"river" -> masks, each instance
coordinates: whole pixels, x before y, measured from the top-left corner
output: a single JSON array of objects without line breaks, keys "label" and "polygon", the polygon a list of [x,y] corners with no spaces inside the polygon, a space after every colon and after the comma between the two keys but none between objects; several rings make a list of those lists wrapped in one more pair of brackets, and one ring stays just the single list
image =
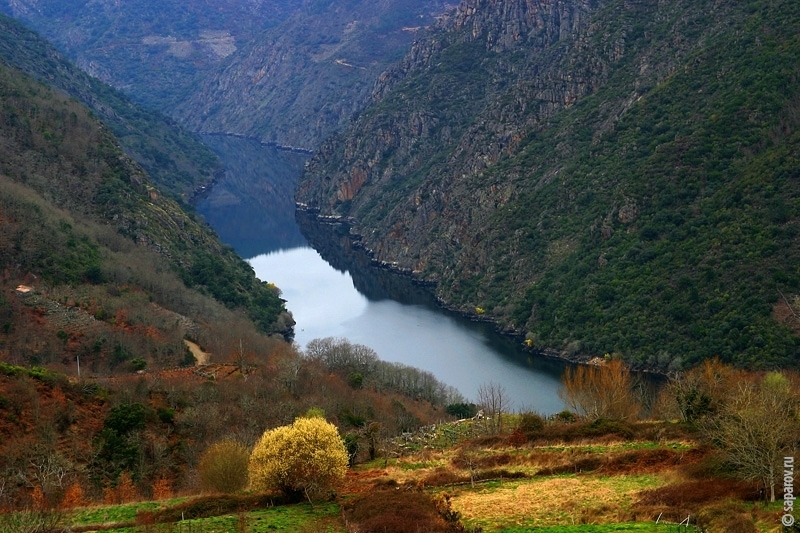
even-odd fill
[{"label": "river", "polygon": [[226,175],[197,206],[197,210],[223,239],[251,264],[260,279],[274,283],[280,288],[297,323],[295,341],[302,349],[312,338],[341,337],[373,348],[381,359],[417,367],[432,372],[439,380],[455,387],[469,400],[476,401],[478,388],[485,383],[502,384],[513,409],[531,409],[547,415],[565,408],[557,393],[565,363],[527,353],[515,343],[495,333],[489,325],[473,322],[441,309],[427,289],[419,286],[408,279],[375,267],[361,250],[353,248],[344,228],[320,224],[302,213],[295,216],[293,190],[307,156],[263,146],[252,140],[220,136],[205,136],[204,141],[218,153],[228,169]]}]

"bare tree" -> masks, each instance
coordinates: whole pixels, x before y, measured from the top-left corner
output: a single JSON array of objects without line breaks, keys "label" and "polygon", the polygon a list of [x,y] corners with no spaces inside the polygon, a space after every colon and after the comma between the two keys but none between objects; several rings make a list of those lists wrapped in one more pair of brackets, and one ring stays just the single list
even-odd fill
[{"label": "bare tree", "polygon": [[760,382],[747,381],[739,383],[738,389],[718,411],[700,420],[698,425],[717,447],[724,452],[728,460],[744,479],[760,480],[768,493],[771,502],[775,502],[775,486],[783,476],[781,465],[784,457],[795,454],[800,430],[800,421],[797,416],[800,409],[800,398],[787,377],[780,373],[775,372],[766,375]]},{"label": "bare tree", "polygon": [[28,487],[41,489],[45,497],[49,498],[56,492],[64,489],[77,472],[76,467],[71,461],[56,451],[39,446],[35,446],[31,451],[25,466],[17,470],[17,479]]},{"label": "bare tree", "polygon": [[620,420],[633,419],[637,417],[641,409],[639,400],[634,393],[634,381],[628,368],[619,360],[613,359],[602,365],[581,365],[567,368],[562,378],[562,387],[559,391],[559,395],[569,407],[579,414],[591,419],[606,418]]},{"label": "bare tree", "polygon": [[672,411],[685,421],[694,423],[702,418],[719,410],[736,391],[736,386],[744,377],[741,371],[725,365],[719,359],[715,358],[705,361],[701,364],[685,372],[680,373],[671,377],[665,389]]},{"label": "bare tree", "polygon": [[508,410],[508,399],[505,388],[500,384],[493,382],[488,382],[479,386],[478,391],[478,402],[487,418],[487,427],[491,433],[498,433],[502,432],[502,414]]}]

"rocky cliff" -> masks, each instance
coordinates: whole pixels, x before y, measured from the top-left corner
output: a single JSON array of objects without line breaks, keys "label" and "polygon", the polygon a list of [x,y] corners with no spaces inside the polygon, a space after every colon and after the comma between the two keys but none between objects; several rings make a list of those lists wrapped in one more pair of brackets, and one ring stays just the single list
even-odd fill
[{"label": "rocky cliff", "polygon": [[786,364],[798,358],[798,338],[783,317],[800,280],[790,255],[779,257],[774,249],[796,249],[798,224],[796,171],[793,166],[798,116],[797,68],[799,8],[788,2],[722,2],[465,0],[395,66],[380,76],[370,104],[347,131],[328,140],[310,162],[296,200],[326,215],[348,216],[375,257],[438,283],[437,295],[461,311],[489,316],[530,345],[582,356],[616,352],[635,364],[665,370],[716,355],[750,365]]},{"label": "rocky cliff", "polygon": [[270,143],[312,150],[330,133],[342,127],[369,97],[376,76],[401,57],[418,33],[451,8],[444,0],[398,0],[331,2],[312,0],[257,0],[246,2],[235,0],[204,0],[188,4],[174,0],[149,0],[129,2],[70,0],[0,0],[0,9],[30,25],[54,43],[87,72],[125,92],[138,103],[158,110],[201,133],[235,133]]},{"label": "rocky cliff", "polygon": [[369,97],[375,78],[391,64],[401,58],[416,35],[447,10],[443,0],[384,0],[341,3],[307,2],[284,22],[258,36],[237,53],[218,71],[207,77],[200,87],[176,107],[175,112],[191,129],[205,133],[235,132],[279,145],[312,150],[330,133],[341,128]]}]

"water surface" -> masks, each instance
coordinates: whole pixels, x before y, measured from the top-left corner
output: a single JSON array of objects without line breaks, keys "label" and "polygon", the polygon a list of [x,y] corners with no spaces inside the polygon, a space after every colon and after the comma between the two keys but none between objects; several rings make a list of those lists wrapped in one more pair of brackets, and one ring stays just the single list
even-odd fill
[{"label": "water surface", "polygon": [[503,386],[514,409],[530,408],[548,414],[563,410],[563,404],[556,394],[564,363],[526,353],[517,343],[495,334],[489,325],[472,322],[439,308],[429,290],[405,278],[373,266],[365,253],[352,245],[345,228],[318,224],[307,216],[295,217],[292,193],[305,159],[297,154],[288,154],[244,139],[215,137],[210,144],[228,166],[228,172],[207,198],[198,204],[198,210],[227,243],[249,260],[259,278],[278,285],[297,323],[295,341],[303,348],[312,338],[341,337],[373,348],[381,359],[417,367],[431,372],[440,380],[455,387],[469,400],[476,400],[479,386],[492,382]]}]

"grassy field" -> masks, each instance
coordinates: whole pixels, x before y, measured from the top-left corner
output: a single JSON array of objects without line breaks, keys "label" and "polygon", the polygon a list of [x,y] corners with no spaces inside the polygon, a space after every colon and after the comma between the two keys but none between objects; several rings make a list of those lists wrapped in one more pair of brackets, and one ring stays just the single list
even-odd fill
[{"label": "grassy field", "polygon": [[[462,440],[449,447],[425,446],[396,457],[361,464],[349,472],[335,502],[312,505],[307,504],[277,505],[276,495],[245,494],[226,496],[204,496],[73,510],[65,519],[74,531],[214,533],[218,532],[255,533],[279,531],[340,533],[351,532],[436,533],[465,532],[520,533],[525,532],[564,533],[728,531],[730,526],[743,533],[780,531],[780,503],[766,504],[755,485],[726,477],[713,451],[694,442],[690,433],[678,427],[644,425],[628,427],[623,438],[617,435],[584,436],[573,426],[565,427],[564,432],[522,442],[507,434]],[[691,526],[680,525],[688,516]]]},{"label": "grassy field", "polygon": [[634,516],[632,506],[638,492],[660,486],[667,482],[662,477],[653,475],[615,476],[605,477],[570,475],[511,482],[491,482],[479,488],[462,489],[455,492],[452,498],[453,508],[462,514],[465,525],[481,527],[486,530],[511,527],[522,528],[534,528],[567,524],[606,523],[629,522]]},{"label": "grassy field", "polygon": [[141,523],[141,519],[134,526],[138,513],[162,509],[173,502],[143,502],[134,504],[83,509],[76,512],[69,520],[74,530],[91,531],[95,528],[116,533],[157,532],[186,533],[223,533],[236,532],[263,533],[279,531],[298,532],[341,533],[346,531],[341,521],[339,505],[333,503],[311,506],[307,504],[284,505],[253,511],[157,524]]}]

